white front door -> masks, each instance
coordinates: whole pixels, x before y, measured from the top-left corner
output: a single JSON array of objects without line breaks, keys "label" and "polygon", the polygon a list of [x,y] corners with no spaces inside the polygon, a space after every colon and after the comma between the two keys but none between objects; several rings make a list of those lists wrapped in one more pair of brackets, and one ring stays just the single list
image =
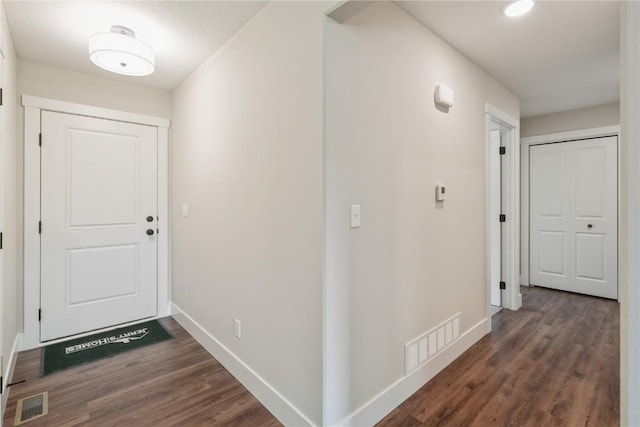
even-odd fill
[{"label": "white front door", "polygon": [[600,138],[534,146],[530,146],[530,254],[531,284],[614,299],[618,297],[617,286],[617,137]]},{"label": "white front door", "polygon": [[148,126],[44,111],[41,118],[42,145],[41,150],[41,342],[153,316],[157,314],[157,128]]}]

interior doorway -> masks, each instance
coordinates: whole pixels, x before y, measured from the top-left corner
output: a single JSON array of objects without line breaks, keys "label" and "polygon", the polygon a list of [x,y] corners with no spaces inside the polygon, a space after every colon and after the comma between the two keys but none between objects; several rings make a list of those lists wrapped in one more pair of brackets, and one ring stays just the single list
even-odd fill
[{"label": "interior doorway", "polygon": [[519,213],[519,176],[520,172],[519,131],[519,121],[505,114],[491,105],[487,105],[487,151],[487,255],[487,305],[490,315],[497,313],[501,308],[516,310],[521,306],[522,302],[519,286],[519,228],[520,224]]},{"label": "interior doorway", "polygon": [[[502,239],[501,224],[493,220],[490,225],[491,256],[490,275],[490,311],[492,316],[501,310],[502,306],[502,293],[500,287],[502,272]],[[492,128],[490,134],[490,186],[491,190],[490,205],[490,218],[499,218],[502,211],[502,195],[501,184],[502,168],[500,163],[501,132],[497,123],[492,122]]]}]

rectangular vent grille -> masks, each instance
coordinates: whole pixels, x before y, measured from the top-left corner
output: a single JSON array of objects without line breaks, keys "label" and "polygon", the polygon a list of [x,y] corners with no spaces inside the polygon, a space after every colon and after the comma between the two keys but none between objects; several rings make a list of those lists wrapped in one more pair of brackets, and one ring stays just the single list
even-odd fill
[{"label": "rectangular vent grille", "polygon": [[430,359],[442,351],[459,338],[460,334],[460,319],[461,313],[456,314],[432,329],[409,342],[405,344],[405,375],[408,375],[424,364]]},{"label": "rectangular vent grille", "polygon": [[39,394],[18,400],[16,411],[16,415],[14,425],[20,425],[32,420],[43,416],[48,413],[48,392],[44,392]]}]

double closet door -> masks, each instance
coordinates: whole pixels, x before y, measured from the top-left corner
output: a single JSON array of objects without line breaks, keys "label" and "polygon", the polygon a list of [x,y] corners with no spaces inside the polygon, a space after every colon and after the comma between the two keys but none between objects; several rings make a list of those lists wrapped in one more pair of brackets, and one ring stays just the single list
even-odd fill
[{"label": "double closet door", "polygon": [[618,299],[618,238],[617,136],[599,138],[530,146],[530,284],[613,299]]}]

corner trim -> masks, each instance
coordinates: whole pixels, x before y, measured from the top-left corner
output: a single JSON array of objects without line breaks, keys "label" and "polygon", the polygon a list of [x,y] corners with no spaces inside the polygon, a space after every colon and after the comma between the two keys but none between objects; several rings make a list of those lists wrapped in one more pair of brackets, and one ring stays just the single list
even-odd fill
[{"label": "corner trim", "polygon": [[355,426],[374,425],[387,415],[445,368],[480,339],[491,331],[491,317],[486,317],[461,335],[459,339],[416,371],[398,380],[337,424],[341,426]]},{"label": "corner trim", "polygon": [[284,425],[299,426],[314,426],[314,423],[249,366],[214,337],[192,318],[172,302],[172,317],[186,330],[219,362],[244,386]]},{"label": "corner trim", "polygon": [[2,396],[0,406],[0,419],[3,419],[6,407],[8,401],[8,397],[9,393],[7,389],[7,384],[11,383],[13,376],[16,364],[18,352],[22,350],[23,336],[24,334],[20,333],[16,335],[5,372],[2,373],[5,379],[3,384],[4,390],[1,390]]}]

